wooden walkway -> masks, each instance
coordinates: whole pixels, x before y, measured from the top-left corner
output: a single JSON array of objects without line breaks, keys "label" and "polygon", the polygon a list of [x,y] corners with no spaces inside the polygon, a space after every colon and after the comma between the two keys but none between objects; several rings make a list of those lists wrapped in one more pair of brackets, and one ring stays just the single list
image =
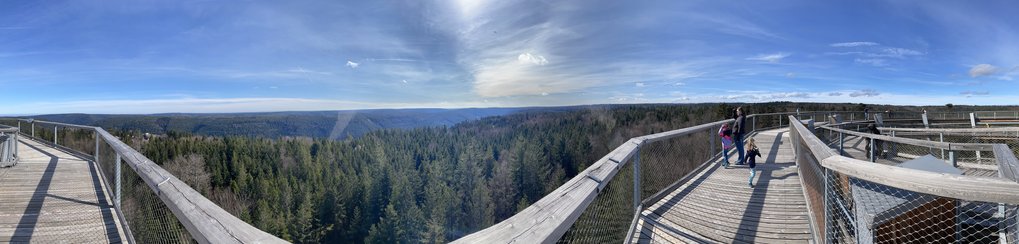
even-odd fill
[{"label": "wooden walkway", "polygon": [[[963,175],[987,177],[998,177],[997,163],[994,160],[993,156],[989,155],[978,162],[975,158],[962,158],[958,159],[959,169],[963,171]],[[908,161],[917,157],[929,154],[937,158],[941,158],[941,149],[917,150],[914,146],[913,150],[902,148],[897,148],[895,156],[887,153],[885,158],[880,157],[875,161],[878,163],[893,166],[903,162]],[[843,149],[845,152],[844,156],[867,161],[869,159],[867,146],[868,142],[860,137],[852,135],[846,135],[844,139]],[[892,146],[893,142],[883,142],[883,146],[886,150],[890,150]],[[838,151],[838,145],[836,144],[831,147]]]},{"label": "wooden walkway", "polygon": [[[744,166],[721,167],[720,162],[713,162],[711,166],[702,169],[675,190],[643,211],[638,222],[638,232],[631,241],[639,243],[808,243],[811,238],[807,208],[790,142],[788,128],[760,132],[754,137],[763,156],[757,160],[757,177],[752,188],[748,186],[749,169]],[[730,159],[734,163],[738,157],[733,153]]]},{"label": "wooden walkway", "polygon": [[117,214],[112,204],[112,195],[106,191],[105,181],[93,162],[23,137],[18,148],[21,159],[16,166],[0,169],[0,242],[82,243],[117,243],[126,240]]}]

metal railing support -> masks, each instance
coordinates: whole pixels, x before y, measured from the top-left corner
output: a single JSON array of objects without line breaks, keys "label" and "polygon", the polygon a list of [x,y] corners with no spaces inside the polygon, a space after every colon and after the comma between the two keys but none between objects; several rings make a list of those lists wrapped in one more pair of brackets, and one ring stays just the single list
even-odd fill
[{"label": "metal railing support", "polygon": [[756,126],[756,117],[758,116],[754,116],[752,120],[752,123],[753,131],[756,131],[757,127]]},{"label": "metal railing support", "polygon": [[640,193],[641,188],[640,181],[641,183],[640,172],[640,152],[643,142],[637,146],[636,152],[638,152],[634,155],[633,168],[633,173],[634,177],[633,178],[634,182],[633,184],[634,188],[633,197],[633,207],[635,212],[639,213],[641,210],[641,191]]},{"label": "metal railing support", "polygon": [[[944,133],[939,133],[939,140],[940,142],[944,142]],[[945,160],[945,151],[942,147],[941,152],[941,156],[942,160]]]},{"label": "metal railing support", "polygon": [[32,122],[30,123],[32,128],[31,129],[31,134],[34,139],[36,137],[35,133],[35,129],[34,122]]},{"label": "metal railing support", "polygon": [[710,153],[711,157],[714,157],[716,150],[716,139],[717,135],[713,133],[717,132],[718,131],[713,128],[715,127],[712,127],[709,132],[710,142]]},{"label": "metal railing support", "polygon": [[98,132],[98,131],[93,130],[94,133],[95,149],[93,154],[94,160],[98,165],[99,159],[99,140],[100,140]]},{"label": "metal railing support", "polygon": [[121,154],[117,153],[115,158],[115,172],[116,176],[115,181],[115,203],[119,208],[121,205],[121,191],[122,187],[121,172]]},{"label": "metal railing support", "polygon": [[58,132],[57,131],[58,127],[56,126],[54,126],[53,142],[54,146],[58,145],[57,140],[57,136]]},{"label": "metal railing support", "polygon": [[844,133],[840,132],[839,133],[839,156],[844,155]]},{"label": "metal railing support", "polygon": [[869,157],[871,161],[872,162],[876,162],[876,148],[877,146],[875,142],[877,141],[873,138],[870,138],[870,142],[869,149],[870,147],[869,153]]},{"label": "metal railing support", "polygon": [[954,167],[958,167],[958,165],[957,160],[955,156],[954,151],[949,151],[949,160],[952,166]]}]

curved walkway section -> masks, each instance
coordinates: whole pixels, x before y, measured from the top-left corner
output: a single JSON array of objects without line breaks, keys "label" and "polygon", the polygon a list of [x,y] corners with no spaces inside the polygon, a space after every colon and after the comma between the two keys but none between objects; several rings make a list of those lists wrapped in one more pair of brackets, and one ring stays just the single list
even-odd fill
[{"label": "curved walkway section", "polygon": [[[753,189],[748,185],[749,169],[741,165],[720,166],[720,160],[696,173],[660,201],[649,206],[642,213],[632,242],[647,243],[808,243],[811,238],[806,202],[794,158],[792,146],[789,141],[788,127],[762,132],[754,136],[762,155],[758,160]],[[735,162],[738,156],[730,150],[730,161]]]},{"label": "curved walkway section", "polygon": [[89,243],[117,243],[126,241],[118,216],[104,182],[96,166],[92,161],[78,157],[31,140],[20,139],[19,152],[20,162],[12,167],[0,169],[0,242]]}]

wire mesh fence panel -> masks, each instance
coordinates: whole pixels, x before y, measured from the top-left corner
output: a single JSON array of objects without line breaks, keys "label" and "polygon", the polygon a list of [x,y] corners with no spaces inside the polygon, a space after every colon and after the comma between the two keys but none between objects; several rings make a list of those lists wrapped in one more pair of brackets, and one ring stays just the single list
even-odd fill
[{"label": "wire mesh fence panel", "polygon": [[846,243],[997,243],[1006,239],[1008,243],[1017,243],[1016,205],[969,201],[915,192],[888,186],[851,177],[829,170],[826,177],[826,200],[828,204],[826,224],[827,237],[831,242]]},{"label": "wire mesh fence panel", "polygon": [[621,168],[607,186],[601,190],[592,203],[588,206],[577,220],[558,242],[563,243],[623,243],[634,216],[633,199],[633,158]]},{"label": "wire mesh fence panel", "polygon": [[[665,190],[689,173],[712,158],[711,136],[718,137],[713,132],[717,132],[717,126],[713,129],[644,144],[640,149],[640,164],[641,196],[642,200],[647,200],[652,197],[662,197],[655,195]],[[719,146],[714,150],[720,150]]]},{"label": "wire mesh fence panel", "polygon": [[57,129],[57,144],[61,146],[89,156],[94,155],[95,151],[95,145],[96,133],[91,129],[64,127]]},{"label": "wire mesh fence panel", "polygon": [[113,195],[117,194],[117,168],[119,163],[120,183],[120,211],[127,223],[135,242],[140,243],[195,243],[184,227],[157,195],[153,191],[123,160],[117,162],[117,154],[107,143],[103,142],[99,145],[100,153],[99,164],[110,186]]}]

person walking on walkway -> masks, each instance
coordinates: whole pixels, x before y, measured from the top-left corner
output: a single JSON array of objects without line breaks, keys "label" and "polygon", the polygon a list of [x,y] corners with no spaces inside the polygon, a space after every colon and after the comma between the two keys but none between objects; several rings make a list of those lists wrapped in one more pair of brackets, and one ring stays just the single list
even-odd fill
[{"label": "person walking on walkway", "polygon": [[736,107],[736,116],[734,124],[733,135],[733,140],[737,151],[739,156],[736,164],[743,164],[745,159],[744,144],[743,138],[744,134],[748,132],[746,128],[744,112],[743,113],[742,107]]},{"label": "person walking on walkway", "polygon": [[728,123],[724,123],[720,128],[718,133],[721,138],[722,148],[722,153],[724,160],[722,167],[729,167],[729,159],[728,152],[734,145],[732,135],[732,130]]},{"label": "person walking on walkway", "polygon": [[752,183],[756,175],[755,166],[756,168],[756,157],[760,157],[762,156],[753,138],[748,138],[747,149],[746,155],[747,165],[750,171],[750,176],[748,181],[748,185],[752,188],[754,187]]},{"label": "person walking on walkway", "polygon": [[[874,140],[867,140],[867,144],[866,148],[868,153],[872,150],[876,150],[872,153],[877,157],[884,158],[885,156],[883,144],[881,140],[873,139]],[[868,133],[877,135],[881,135],[881,131],[877,127],[875,124],[872,123],[868,125],[867,130]],[[874,145],[870,145],[872,141]]]}]

